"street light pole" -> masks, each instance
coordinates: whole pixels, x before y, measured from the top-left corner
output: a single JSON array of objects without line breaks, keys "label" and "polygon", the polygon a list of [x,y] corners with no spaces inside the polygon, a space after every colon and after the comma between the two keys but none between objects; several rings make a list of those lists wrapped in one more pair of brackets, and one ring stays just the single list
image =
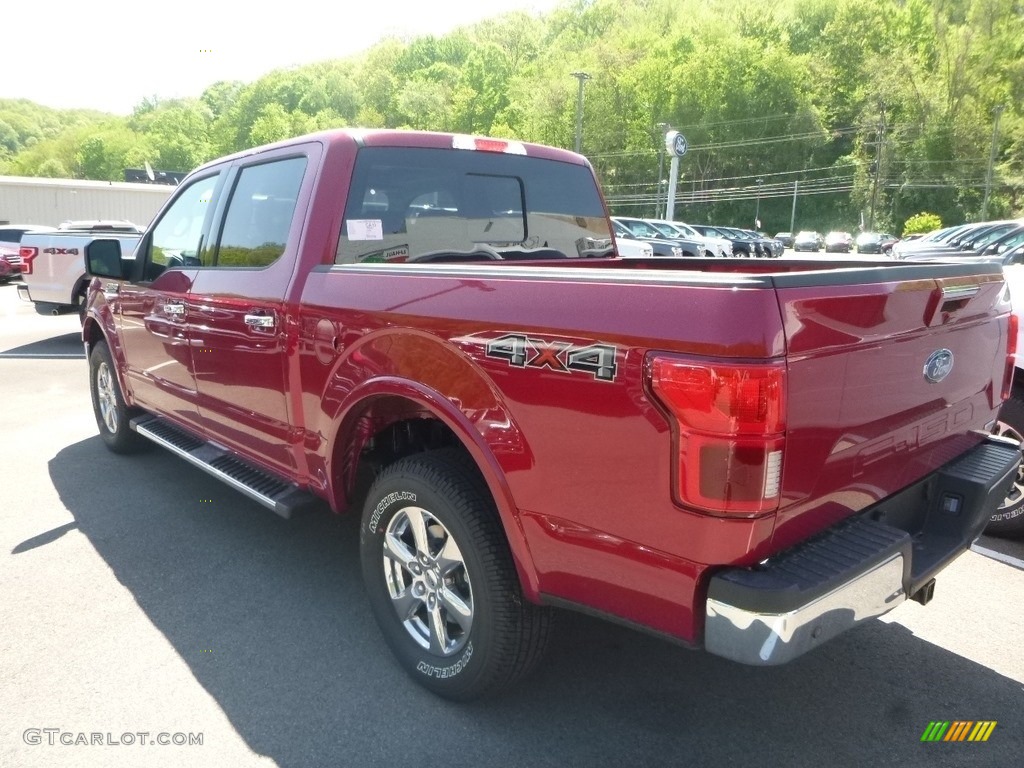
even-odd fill
[{"label": "street light pole", "polygon": [[760,230],[759,210],[761,189],[763,182],[763,178],[758,177],[756,180],[757,188],[757,193],[755,214],[755,218],[754,222],[755,226],[755,230]]},{"label": "street light pole", "polygon": [[584,91],[584,82],[592,78],[589,74],[581,71],[571,73],[573,77],[577,78],[578,82],[578,88],[576,118],[575,143],[575,152],[580,153],[582,148],[583,109]]},{"label": "street light pole", "polygon": [[660,132],[659,141],[659,159],[657,183],[656,188],[655,215],[658,216],[662,208],[662,194],[661,192],[663,180],[665,148],[665,135],[669,125],[663,121],[656,124]]},{"label": "street light pole", "polygon": [[1003,105],[998,105],[993,109],[994,117],[993,132],[986,178],[981,220],[986,222],[987,218],[993,175],[993,168],[996,154],[999,132],[999,126],[1000,118],[1004,108]]},{"label": "street light pole", "polygon": [[874,175],[874,180],[870,204],[868,231],[875,232],[874,228],[875,210],[878,198],[883,149],[884,147],[885,135],[887,127],[886,123],[885,106],[884,101],[880,105],[880,119],[876,134],[876,149]]}]

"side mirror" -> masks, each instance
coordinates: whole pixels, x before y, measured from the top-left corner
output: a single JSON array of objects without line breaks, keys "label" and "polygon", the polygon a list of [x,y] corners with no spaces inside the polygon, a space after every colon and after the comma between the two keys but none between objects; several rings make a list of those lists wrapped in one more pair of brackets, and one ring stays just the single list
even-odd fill
[{"label": "side mirror", "polygon": [[90,276],[123,279],[128,278],[132,262],[122,258],[120,241],[111,239],[97,239],[89,243],[85,248],[85,258],[87,271]]}]

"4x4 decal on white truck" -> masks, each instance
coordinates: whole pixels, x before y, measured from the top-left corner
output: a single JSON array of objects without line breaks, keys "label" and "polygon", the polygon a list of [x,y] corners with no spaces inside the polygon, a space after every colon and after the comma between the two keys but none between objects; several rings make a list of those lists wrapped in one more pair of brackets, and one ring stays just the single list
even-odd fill
[{"label": "4x4 decal on white truck", "polygon": [[523,334],[507,334],[487,342],[486,351],[487,357],[506,360],[513,367],[548,368],[555,371],[569,373],[576,371],[590,373],[599,381],[614,381],[617,373],[616,348],[610,345],[598,344],[580,346],[567,342],[546,340],[527,336]]}]

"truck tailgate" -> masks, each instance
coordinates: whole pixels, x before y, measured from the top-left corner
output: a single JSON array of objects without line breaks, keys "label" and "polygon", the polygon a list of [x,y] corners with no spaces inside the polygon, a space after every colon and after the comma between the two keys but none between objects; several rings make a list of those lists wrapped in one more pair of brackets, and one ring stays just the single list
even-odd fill
[{"label": "truck tailgate", "polygon": [[844,285],[810,285],[810,276],[777,279],[776,286],[787,337],[789,404],[782,501],[773,539],[773,549],[782,549],[910,485],[981,441],[997,413],[1005,374],[1009,304],[998,267],[987,274],[958,274],[951,269],[946,276]]}]

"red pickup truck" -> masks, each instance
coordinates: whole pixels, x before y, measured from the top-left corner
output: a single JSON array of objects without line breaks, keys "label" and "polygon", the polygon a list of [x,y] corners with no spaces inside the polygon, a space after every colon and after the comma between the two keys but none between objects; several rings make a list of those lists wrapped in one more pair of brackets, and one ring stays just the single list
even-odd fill
[{"label": "red pickup truck", "polygon": [[602,197],[589,162],[572,152],[517,142],[420,132],[336,130],[255,149],[201,166],[182,183],[129,257],[114,240],[97,240],[86,248],[91,282],[84,331],[94,409],[102,440],[117,453],[154,441],[283,515],[320,498],[336,512],[362,510],[361,559],[368,597],[384,637],[409,675],[439,695],[462,700],[497,690],[520,678],[539,659],[555,607],[591,612],[746,664],[783,664],[908,598],[928,602],[937,572],[971,545],[1006,494],[1020,460],[1018,445],[989,436],[1011,383],[1016,331],[999,265],[971,264],[653,259],[619,259]]}]

